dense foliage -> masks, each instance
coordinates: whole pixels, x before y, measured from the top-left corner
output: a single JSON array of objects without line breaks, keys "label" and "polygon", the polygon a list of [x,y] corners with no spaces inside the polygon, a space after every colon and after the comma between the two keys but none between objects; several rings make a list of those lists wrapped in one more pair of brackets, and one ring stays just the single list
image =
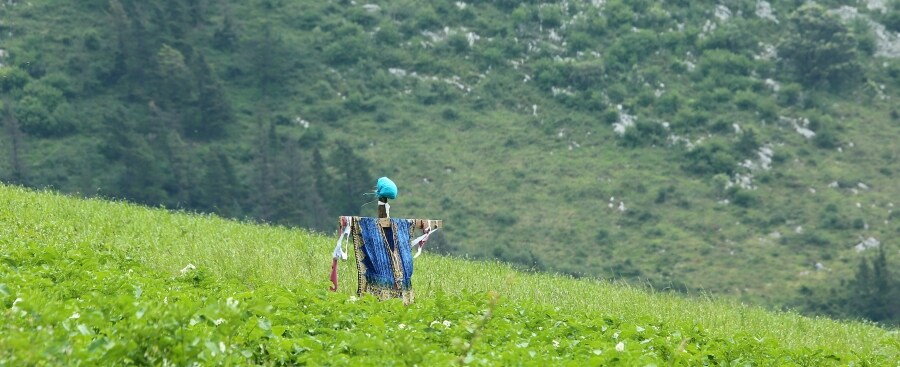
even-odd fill
[{"label": "dense foliage", "polygon": [[[516,272],[500,264],[475,263],[426,255],[418,260],[416,286],[420,296],[414,305],[351,296],[352,282],[339,293],[326,292],[327,258],[332,239],[300,231],[235,223],[213,218],[168,213],[129,205],[84,201],[0,186],[0,365],[225,365],[581,365],[781,365],[804,366],[857,365],[890,366],[900,354],[897,334],[868,324],[844,323],[765,311],[740,305],[651,294],[609,284]],[[308,254],[315,262],[296,262],[297,254]],[[448,286],[469,283],[468,290]]]},{"label": "dense foliage", "polygon": [[[376,176],[392,176],[402,189],[393,215],[440,218],[452,227],[440,247],[453,254],[515,262],[525,267],[574,275],[637,280],[659,288],[733,295],[744,300],[778,306],[803,304],[809,289],[818,294],[853,276],[862,255],[851,248],[871,236],[880,240],[888,264],[896,263],[898,161],[900,62],[885,51],[877,31],[896,32],[897,2],[876,9],[862,3],[735,0],[654,2],[648,1],[481,2],[445,1],[158,0],[12,1],[0,3],[0,85],[3,131],[0,177],[6,182],[284,224],[330,231],[336,215],[375,212],[363,206]],[[820,297],[840,309],[844,297]]]}]

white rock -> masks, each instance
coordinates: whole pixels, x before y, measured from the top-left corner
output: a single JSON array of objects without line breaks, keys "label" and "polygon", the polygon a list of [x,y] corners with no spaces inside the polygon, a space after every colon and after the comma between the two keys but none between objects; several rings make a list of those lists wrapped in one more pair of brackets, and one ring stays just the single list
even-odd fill
[{"label": "white rock", "polygon": [[[855,7],[847,6],[843,6],[837,9],[828,10],[828,14],[836,14],[843,22],[849,22],[857,19],[861,19],[867,23],[871,29],[876,41],[876,49],[875,56],[879,57],[896,58],[900,57],[900,33],[889,31],[884,25],[873,20],[867,15],[859,13]],[[871,1],[868,6],[873,6]]]},{"label": "white rock", "polygon": [[620,112],[619,113],[619,121],[613,124],[613,129],[615,133],[621,136],[624,135],[628,128],[634,126],[635,122],[635,115],[630,115],[621,110],[621,105],[619,105]]},{"label": "white rock", "polygon": [[390,74],[391,74],[398,77],[403,77],[407,76],[407,71],[403,69],[397,68],[389,68],[388,70]]},{"label": "white rock", "polygon": [[769,78],[768,78],[764,80],[764,84],[772,90],[772,91],[777,92],[779,91],[781,87],[780,83],[779,83],[773,79]]},{"label": "white rock", "polygon": [[880,246],[880,241],[872,237],[868,237],[868,238],[856,245],[854,248],[857,252],[861,252],[872,248],[876,248]]},{"label": "white rock", "polygon": [[775,16],[770,3],[766,1],[762,0],[758,0],[756,4],[755,13],[758,18],[769,20],[777,24],[779,21]]},{"label": "white rock", "polygon": [[803,136],[808,139],[815,137],[816,133],[813,131],[807,128],[803,127],[795,127],[796,131]]},{"label": "white rock", "polygon": [[729,8],[723,5],[720,4],[715,7],[714,15],[717,18],[721,21],[727,21],[732,15],[732,13]]},{"label": "white rock", "polygon": [[869,10],[888,11],[887,7],[886,2],[885,0],[867,0],[867,7]]}]

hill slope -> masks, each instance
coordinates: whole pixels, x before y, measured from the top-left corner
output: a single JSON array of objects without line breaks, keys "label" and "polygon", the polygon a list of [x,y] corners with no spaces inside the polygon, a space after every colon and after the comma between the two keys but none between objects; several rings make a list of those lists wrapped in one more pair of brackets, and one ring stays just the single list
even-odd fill
[{"label": "hill slope", "polygon": [[622,1],[511,2],[387,1],[370,3],[272,0],[258,1],[7,1],[0,7],[6,160],[2,162],[7,181],[93,195],[124,197],[136,201],[330,230],[335,215],[360,213],[374,176],[389,175],[401,184],[395,215],[442,218],[456,230],[447,232],[447,252],[506,261],[569,274],[644,280],[660,288],[706,291],[774,305],[796,302],[849,278],[866,253],[853,248],[871,238],[887,249],[887,258],[896,263],[898,164],[900,66],[896,58],[898,7],[830,1],[816,5],[787,1],[666,2]]},{"label": "hill slope", "polygon": [[414,282],[419,301],[407,308],[398,301],[378,302],[369,297],[351,298],[354,277],[350,266],[342,266],[340,293],[326,292],[329,254],[333,239],[304,231],[237,223],[212,217],[180,214],[126,204],[79,200],[3,186],[0,190],[0,301],[3,332],[0,336],[0,363],[11,364],[177,363],[294,364],[298,363],[373,364],[398,363],[442,364],[458,360],[467,364],[577,362],[634,364],[663,363],[682,365],[737,363],[805,365],[842,365],[853,362],[888,366],[900,356],[898,333],[859,323],[842,323],[784,313],[773,313],[724,301],[694,300],[663,294],[650,294],[626,286],[540,274],[525,274],[500,264],[466,261],[427,254],[417,259]]}]

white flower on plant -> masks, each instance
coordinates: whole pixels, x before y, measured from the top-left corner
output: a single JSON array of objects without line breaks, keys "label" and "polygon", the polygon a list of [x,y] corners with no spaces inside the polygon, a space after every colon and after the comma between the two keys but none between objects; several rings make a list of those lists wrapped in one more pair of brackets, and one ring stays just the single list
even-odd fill
[{"label": "white flower on plant", "polygon": [[598,349],[595,349],[591,352],[594,352],[592,353],[596,355],[600,355],[602,354],[602,350]]},{"label": "white flower on plant", "polygon": [[213,321],[213,324],[217,326],[227,322],[228,321],[222,318],[219,318]]},{"label": "white flower on plant", "polygon": [[188,263],[184,268],[180,270],[180,272],[182,275],[186,274],[191,271],[196,269],[196,266],[190,263]]},{"label": "white flower on plant", "polygon": [[80,314],[78,312],[74,312],[69,318],[70,319],[76,319],[80,318]]},{"label": "white flower on plant", "polygon": [[450,328],[452,324],[449,320],[445,320],[441,323],[447,328]]},{"label": "white flower on plant", "polygon": [[398,325],[398,328],[402,330],[406,328],[406,325],[401,323],[401,324]]},{"label": "white flower on plant", "polygon": [[237,309],[239,302],[240,301],[235,300],[231,297],[229,297],[228,299],[227,297],[226,304],[227,306],[233,309]]},{"label": "white flower on plant", "polygon": [[552,340],[552,343],[554,348],[558,348],[560,344],[558,340]]},{"label": "white flower on plant", "polygon": [[219,349],[223,354],[226,350],[226,347],[224,343],[220,341],[219,344]]},{"label": "white flower on plant", "polygon": [[624,342],[620,342],[615,346],[615,350],[619,352],[623,352],[625,349],[625,347]]}]

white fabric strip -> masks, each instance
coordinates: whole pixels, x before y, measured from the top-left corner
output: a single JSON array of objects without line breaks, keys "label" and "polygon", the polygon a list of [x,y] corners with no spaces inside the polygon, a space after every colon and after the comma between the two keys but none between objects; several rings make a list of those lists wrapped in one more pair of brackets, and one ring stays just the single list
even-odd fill
[{"label": "white fabric strip", "polygon": [[378,205],[381,206],[385,206],[385,209],[386,215],[389,219],[390,215],[390,207],[389,203],[378,201]]},{"label": "white fabric strip", "polygon": [[341,219],[343,226],[342,230],[333,253],[333,258],[340,258],[344,260],[348,260],[348,253],[342,250],[342,243],[345,237],[346,237],[349,242],[350,237],[350,233],[352,220],[352,217],[346,216],[342,216]]},{"label": "white fabric strip", "polygon": [[413,258],[419,257],[426,242],[431,234],[440,228],[436,228],[432,229],[432,221],[428,219],[427,223],[426,228],[423,228],[424,234],[418,237],[412,241],[412,246],[417,247],[416,253]]}]

